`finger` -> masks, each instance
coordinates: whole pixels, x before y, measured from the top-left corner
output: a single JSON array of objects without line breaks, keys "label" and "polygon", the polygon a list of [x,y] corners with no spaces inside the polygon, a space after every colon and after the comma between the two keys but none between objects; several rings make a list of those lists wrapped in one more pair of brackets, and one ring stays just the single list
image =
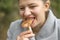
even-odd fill
[{"label": "finger", "polygon": [[18,35],[17,40],[20,40],[20,36],[19,37]]},{"label": "finger", "polygon": [[26,38],[34,37],[36,35],[32,33],[30,34],[24,35],[25,39]]},{"label": "finger", "polygon": [[20,35],[20,36],[32,33],[29,29],[28,31],[22,32]]}]

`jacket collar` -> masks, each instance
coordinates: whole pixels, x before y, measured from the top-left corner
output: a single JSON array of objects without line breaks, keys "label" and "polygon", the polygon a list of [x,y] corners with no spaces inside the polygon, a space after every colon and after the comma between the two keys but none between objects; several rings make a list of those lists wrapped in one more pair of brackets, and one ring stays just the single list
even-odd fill
[{"label": "jacket collar", "polygon": [[54,22],[56,18],[53,14],[53,13],[49,8],[49,12],[48,17],[45,23],[39,32],[37,36],[37,37],[41,39],[49,37],[54,31],[55,29]]}]

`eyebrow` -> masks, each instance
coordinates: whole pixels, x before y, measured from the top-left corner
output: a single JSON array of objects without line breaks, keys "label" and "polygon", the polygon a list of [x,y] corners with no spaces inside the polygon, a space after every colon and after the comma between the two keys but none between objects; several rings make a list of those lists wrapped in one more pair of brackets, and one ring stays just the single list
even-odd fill
[{"label": "eyebrow", "polygon": [[[32,4],[28,4],[28,6],[32,5],[36,5],[36,3],[30,3]],[[19,7],[23,6],[25,5],[19,5]]]},{"label": "eyebrow", "polygon": [[27,5],[31,5],[35,4],[36,6],[36,3],[32,3]]}]

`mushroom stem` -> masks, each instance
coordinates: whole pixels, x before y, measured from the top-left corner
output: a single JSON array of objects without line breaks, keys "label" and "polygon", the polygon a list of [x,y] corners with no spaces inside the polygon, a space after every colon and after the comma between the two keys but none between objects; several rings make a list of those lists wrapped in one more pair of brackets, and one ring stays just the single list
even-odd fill
[{"label": "mushroom stem", "polygon": [[29,28],[29,30],[33,32],[31,26],[27,27]]}]

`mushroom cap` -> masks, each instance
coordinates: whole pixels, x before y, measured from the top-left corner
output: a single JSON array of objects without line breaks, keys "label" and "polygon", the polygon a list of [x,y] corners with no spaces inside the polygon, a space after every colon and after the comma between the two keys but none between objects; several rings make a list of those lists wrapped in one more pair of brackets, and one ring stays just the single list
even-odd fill
[{"label": "mushroom cap", "polygon": [[29,27],[32,23],[33,20],[31,19],[26,19],[28,20],[24,20],[21,25],[23,26],[21,27]]}]

